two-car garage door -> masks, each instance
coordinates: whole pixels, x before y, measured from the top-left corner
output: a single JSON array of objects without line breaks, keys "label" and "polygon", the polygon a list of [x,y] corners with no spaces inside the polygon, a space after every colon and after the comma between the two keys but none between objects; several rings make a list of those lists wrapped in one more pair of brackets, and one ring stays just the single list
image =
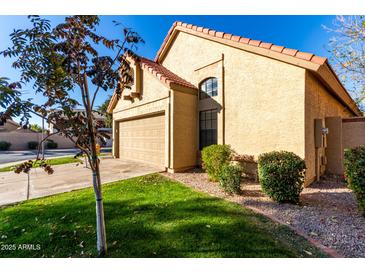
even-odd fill
[{"label": "two-car garage door", "polygon": [[156,165],[163,167],[165,166],[165,115],[160,115],[152,116],[144,118],[122,121],[119,124],[119,157],[123,159],[128,159],[147,162]]}]

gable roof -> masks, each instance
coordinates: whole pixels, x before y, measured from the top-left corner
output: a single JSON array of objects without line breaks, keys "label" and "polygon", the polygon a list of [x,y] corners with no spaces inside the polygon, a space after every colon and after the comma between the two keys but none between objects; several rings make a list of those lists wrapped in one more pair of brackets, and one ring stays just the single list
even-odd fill
[{"label": "gable roof", "polygon": [[[142,69],[149,72],[153,75],[164,84],[170,88],[181,87],[190,89],[197,90],[197,87],[169,70],[163,66],[149,59],[132,54],[127,55],[137,63],[139,63]],[[117,98],[117,94],[114,92],[107,109],[108,114],[109,112],[110,114],[116,105],[118,100]]]},{"label": "gable roof", "polygon": [[222,32],[207,28],[186,23],[180,22],[175,22],[170,29],[161,46],[154,60],[155,62],[159,62],[165,47],[167,43],[175,28],[180,29],[192,30],[197,33],[202,33],[207,35],[211,37],[215,37],[219,39],[223,42],[231,41],[237,43],[248,45],[252,47],[260,48],[285,55],[291,56],[299,59],[309,61],[320,65],[326,62],[327,58],[322,57],[315,55],[312,53],[302,52],[296,49],[287,48],[283,46],[277,45],[270,43],[264,42],[260,40],[254,40],[249,38]]},{"label": "gable roof", "polygon": [[299,50],[287,48],[283,46],[276,45],[258,40],[254,40],[244,37],[218,31],[203,27],[181,22],[175,22],[168,32],[154,60],[157,63],[162,63],[174,39],[179,32],[183,32],[229,46],[277,60],[296,66],[301,67],[314,73],[327,88],[331,95],[344,105],[347,109],[355,115],[359,116],[363,115],[355,102],[349,94],[329,64],[327,58],[322,57],[309,53],[299,51]]},{"label": "gable roof", "polygon": [[146,69],[147,70],[159,79],[160,81],[169,85],[174,84],[180,86],[185,87],[196,90],[198,88],[179,76],[175,74],[160,64],[157,63],[153,61],[143,57],[139,57],[139,59],[142,69]]}]

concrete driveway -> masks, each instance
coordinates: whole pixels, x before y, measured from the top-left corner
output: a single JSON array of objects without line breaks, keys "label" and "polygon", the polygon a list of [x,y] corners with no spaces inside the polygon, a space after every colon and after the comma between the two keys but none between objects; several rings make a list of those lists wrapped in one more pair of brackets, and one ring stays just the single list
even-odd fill
[{"label": "concrete driveway", "polygon": [[[74,163],[72,164],[59,165],[53,167],[55,172],[51,175],[47,175],[43,170],[38,168],[31,171],[29,176],[30,180],[30,199],[69,191],[92,186],[91,175],[91,170],[83,164],[78,165]],[[161,168],[138,162],[115,159],[102,159],[100,164],[101,172],[101,178],[103,183],[111,182],[162,171]],[[27,185],[28,175],[23,173],[21,174],[16,174],[13,172],[0,172],[0,205],[8,204],[26,200]]]}]

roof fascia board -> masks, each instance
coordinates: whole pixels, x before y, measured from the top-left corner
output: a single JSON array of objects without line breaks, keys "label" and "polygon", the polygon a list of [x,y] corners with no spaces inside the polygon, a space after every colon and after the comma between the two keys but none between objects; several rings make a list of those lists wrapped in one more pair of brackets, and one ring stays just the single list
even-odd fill
[{"label": "roof fascia board", "polygon": [[326,63],[322,66],[321,66],[317,73],[317,74],[325,85],[329,88],[333,95],[345,106],[354,114],[358,116],[362,116],[362,113],[347,91],[337,77],[330,66]]}]

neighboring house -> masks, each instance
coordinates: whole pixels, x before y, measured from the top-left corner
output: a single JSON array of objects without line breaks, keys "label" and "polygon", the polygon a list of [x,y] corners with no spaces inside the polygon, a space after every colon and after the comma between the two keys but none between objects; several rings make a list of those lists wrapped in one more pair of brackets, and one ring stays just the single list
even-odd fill
[{"label": "neighboring house", "polygon": [[5,122],[0,121],[0,132],[9,132],[14,131],[22,127],[19,124],[12,120],[9,119]]},{"label": "neighboring house", "polygon": [[[260,153],[276,150],[290,150],[305,159],[307,167],[306,184],[311,183],[326,171],[326,165],[338,164],[337,154],[330,153],[331,158],[326,157],[327,136],[326,119],[362,116],[361,112],[339,80],[325,58],[296,50],[180,22],[176,22],[169,31],[154,61],[141,57],[127,57],[133,68],[134,82],[130,90],[125,89],[119,101],[114,93],[107,111],[113,114],[113,153],[115,157],[137,160],[155,164],[165,168],[170,172],[176,172],[198,165],[200,152],[203,147],[213,144],[228,144],[239,154],[253,155],[256,159]],[[332,146],[342,149],[342,138],[334,136],[332,140]]]},{"label": "neighboring house", "polygon": [[[97,111],[93,111],[93,114],[96,122],[99,122],[100,126],[101,126],[98,130],[110,136],[110,138],[108,139],[104,137],[105,144],[100,144],[103,145],[106,147],[108,147],[112,146],[112,135],[111,133],[112,129],[110,128],[104,128],[106,116],[101,113]],[[48,123],[48,130],[50,133],[54,133],[57,132],[57,131],[52,123]],[[74,112],[78,112],[81,113],[86,116],[85,110],[79,109],[75,109]],[[60,110],[53,110],[56,111],[62,111]]]},{"label": "neighboring house", "polygon": [[[104,123],[105,119],[105,116],[99,112],[97,111],[93,111],[93,116],[94,114],[95,121]],[[58,130],[54,129],[54,125],[52,123],[48,123],[48,129],[50,133],[53,133],[57,131]],[[86,116],[85,110],[79,109],[74,109],[73,111],[76,113],[81,113]],[[61,112],[61,110],[54,110],[54,112]]]}]

